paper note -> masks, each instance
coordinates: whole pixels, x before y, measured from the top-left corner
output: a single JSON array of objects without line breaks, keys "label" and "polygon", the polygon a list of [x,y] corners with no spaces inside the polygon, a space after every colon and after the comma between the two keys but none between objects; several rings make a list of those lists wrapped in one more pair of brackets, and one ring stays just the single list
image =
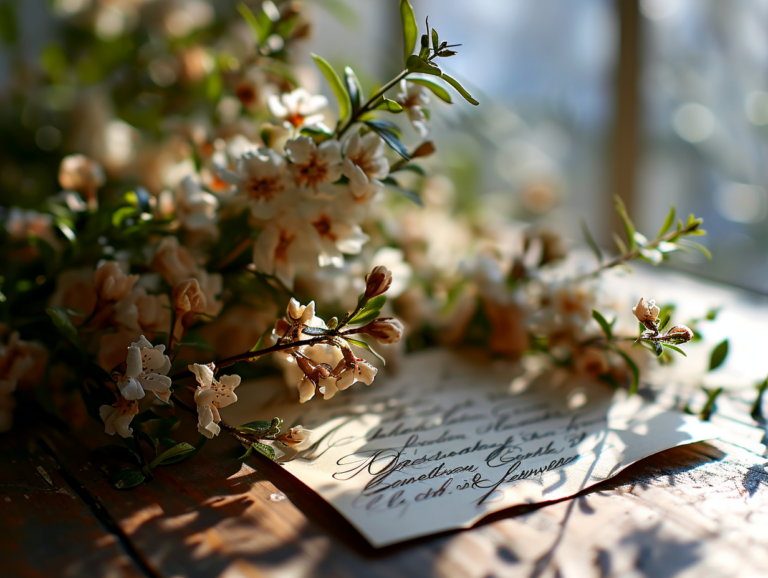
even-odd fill
[{"label": "paper note", "polygon": [[614,395],[607,385],[542,376],[521,375],[521,367],[487,360],[468,360],[441,349],[407,357],[397,377],[377,379],[369,389],[359,383],[328,401],[314,400],[308,404],[274,404],[248,420],[279,415],[289,424],[300,424],[317,432],[317,444],[286,462],[284,467],[343,514],[375,548],[446,530],[469,527],[489,513],[513,506],[565,498],[614,475],[634,462],[668,448],[716,437],[714,428],[693,418],[643,402],[639,396]]}]

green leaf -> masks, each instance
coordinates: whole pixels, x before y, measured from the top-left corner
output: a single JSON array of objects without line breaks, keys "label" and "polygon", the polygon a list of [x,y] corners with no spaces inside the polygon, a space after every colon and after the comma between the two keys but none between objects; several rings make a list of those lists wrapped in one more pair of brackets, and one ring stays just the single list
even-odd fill
[{"label": "green leaf", "polygon": [[261,420],[250,422],[237,427],[238,431],[242,431],[258,437],[270,435],[278,433],[282,426],[283,421],[280,417],[276,417],[269,421]]},{"label": "green leaf", "polygon": [[675,214],[675,209],[674,205],[672,205],[668,214],[659,232],[658,237],[663,236],[672,226],[675,220],[676,212]]},{"label": "green leaf", "polygon": [[413,54],[418,36],[418,29],[413,8],[408,0],[400,0],[399,8],[402,22],[404,61],[407,65],[408,58]]},{"label": "green leaf", "polygon": [[[423,167],[417,164],[410,163],[397,167],[391,169],[391,173],[402,171],[407,171],[415,173],[421,176],[426,176],[427,173]],[[421,201],[419,198],[419,202]]]},{"label": "green leaf", "polygon": [[406,67],[409,72],[421,73],[433,75],[440,77],[442,74],[440,68],[426,61],[417,55],[412,55],[407,58]]},{"label": "green leaf", "polygon": [[123,469],[111,475],[108,480],[111,486],[118,490],[127,490],[139,486],[145,481],[146,477],[140,470],[132,469]]},{"label": "green leaf", "polygon": [[617,347],[614,349],[624,360],[628,366],[632,374],[632,381],[629,392],[630,396],[638,392],[639,383],[640,371],[636,363],[632,360],[630,356]]},{"label": "green leaf", "polygon": [[365,325],[378,317],[386,301],[386,295],[379,295],[369,300],[363,308],[352,318],[348,322],[349,325]]},{"label": "green leaf", "polygon": [[361,85],[354,72],[348,65],[344,70],[345,82],[350,99],[353,111],[357,111],[360,107],[363,100],[363,93]]},{"label": "green leaf", "polygon": [[244,459],[248,457],[255,451],[263,455],[271,460],[275,460],[275,452],[273,448],[269,445],[263,444],[257,442],[253,442],[247,449],[245,453],[238,459]]},{"label": "green leaf", "polygon": [[254,346],[250,351],[252,352],[257,351],[264,348],[264,343],[267,337],[272,333],[272,329],[267,329],[261,336],[257,342]]},{"label": "green leaf", "polygon": [[316,64],[328,82],[338,102],[339,108],[339,122],[341,122],[349,116],[351,109],[351,102],[350,97],[336,72],[327,61],[318,55],[312,53],[311,55]]},{"label": "green leaf", "polygon": [[473,98],[470,94],[459,82],[448,75],[442,72],[441,77],[452,86],[460,93],[463,98],[471,104],[476,106],[479,105],[479,102]]},{"label": "green leaf", "polygon": [[312,126],[303,127],[300,131],[301,136],[306,136],[310,138],[317,144],[319,144],[327,140],[333,136],[333,133],[328,131],[323,125],[316,125]]},{"label": "green leaf", "polygon": [[727,337],[715,347],[711,353],[709,367],[708,371],[712,371],[720,367],[724,362],[727,357],[729,350],[729,341]]},{"label": "green leaf", "polygon": [[588,228],[586,221],[582,218],[581,223],[582,232],[586,242],[592,250],[596,257],[598,263],[602,263],[603,258],[602,253],[599,247],[595,241]]},{"label": "green leaf", "polygon": [[168,449],[155,458],[149,465],[150,469],[159,466],[177,463],[193,456],[201,449],[208,439],[202,435],[200,440],[196,446],[194,446],[186,442],[181,442]]},{"label": "green leaf", "polygon": [[397,102],[392,100],[385,97],[383,97],[372,110],[384,110],[393,113],[398,113],[403,111],[403,107]]},{"label": "green leaf", "polygon": [[663,346],[674,351],[681,354],[685,357],[687,357],[687,354],[682,350],[676,346],[666,343],[662,343]]},{"label": "green leaf", "polygon": [[592,310],[592,316],[598,323],[601,327],[608,341],[612,341],[613,337],[611,325],[604,317],[601,313],[596,310]]},{"label": "green leaf", "polygon": [[686,239],[680,241],[680,245],[690,246],[700,251],[708,260],[712,260],[712,255],[710,251],[706,248],[700,244]]},{"label": "green leaf", "polygon": [[624,226],[626,236],[629,243],[629,250],[636,248],[635,232],[635,228],[627,213],[625,204],[621,198],[617,195],[615,195],[616,209],[621,219]]},{"label": "green leaf", "polygon": [[431,33],[433,50],[434,52],[438,52],[439,46],[439,37],[437,31],[433,28]]},{"label": "green leaf", "polygon": [[434,82],[430,80],[418,78],[408,78],[409,82],[421,85],[427,88],[435,94],[439,98],[444,101],[448,103],[452,103],[451,97],[449,93],[445,88]]},{"label": "green leaf", "polygon": [[619,251],[622,255],[626,254],[628,252],[626,246],[621,238],[615,233],[613,233],[613,237],[615,244],[616,244]]},{"label": "green leaf", "polygon": [[653,344],[654,352],[657,357],[660,357],[663,353],[663,348],[661,344],[659,342],[655,341]]},{"label": "green leaf", "polygon": [[346,338],[347,341],[351,344],[364,349],[370,352],[375,356],[386,366],[386,360],[377,352],[366,342],[358,339]]},{"label": "green leaf", "polygon": [[240,3],[237,8],[240,13],[248,25],[251,29],[258,44],[261,45],[265,43],[267,39],[267,31],[262,27],[257,18],[246,4]]},{"label": "green leaf", "polygon": [[61,335],[67,339],[81,351],[84,351],[84,347],[79,337],[78,333],[69,316],[66,309],[62,308],[47,308],[46,310],[54,325]]},{"label": "green leaf", "polygon": [[389,188],[403,195],[413,202],[419,206],[423,206],[423,202],[417,192],[412,190],[400,187],[396,180],[391,177],[387,177],[381,181]]},{"label": "green leaf", "polygon": [[170,416],[165,418],[150,419],[141,423],[140,426],[141,430],[153,438],[160,438],[167,437],[174,430],[178,429],[180,422],[179,418],[175,416]]},{"label": "green leaf", "polygon": [[374,121],[370,120],[363,123],[379,135],[391,148],[406,160],[410,160],[407,149],[399,139],[397,133],[381,121]]},{"label": "green leaf", "polygon": [[665,315],[662,320],[658,328],[659,331],[661,331],[667,326],[670,321],[671,317],[670,315]]}]

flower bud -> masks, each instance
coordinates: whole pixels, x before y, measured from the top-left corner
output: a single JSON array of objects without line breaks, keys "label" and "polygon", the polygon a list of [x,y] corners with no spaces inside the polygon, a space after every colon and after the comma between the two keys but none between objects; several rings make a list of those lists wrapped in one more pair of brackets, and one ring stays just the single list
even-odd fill
[{"label": "flower bud", "polygon": [[83,155],[68,155],[62,160],[60,165],[58,177],[60,185],[65,189],[81,192],[88,191],[94,191],[106,182],[104,172],[100,165],[91,159]]},{"label": "flower bud", "polygon": [[95,289],[100,298],[106,301],[118,301],[122,299],[130,292],[134,285],[139,279],[139,275],[125,275],[116,261],[110,261],[105,263],[95,271],[93,279]]},{"label": "flower bud", "polygon": [[694,336],[693,331],[688,327],[684,325],[678,325],[671,328],[663,337],[664,340],[676,344],[688,343]]},{"label": "flower bud", "polygon": [[637,305],[632,310],[633,313],[641,323],[650,329],[656,321],[660,312],[660,308],[655,304],[655,300],[651,300],[646,303],[644,302],[644,298],[640,298]]},{"label": "flower bud", "polygon": [[396,343],[401,339],[404,329],[403,325],[398,319],[391,317],[383,317],[375,320],[362,328],[363,332],[369,335],[382,344],[392,344]]},{"label": "flower bud", "polygon": [[177,284],[173,289],[172,294],[173,304],[177,319],[181,326],[184,333],[193,322],[195,316],[205,312],[206,308],[206,296],[202,293],[197,279],[190,279]]},{"label": "flower bud", "polygon": [[307,306],[303,306],[294,298],[290,299],[286,312],[289,319],[294,322],[298,322],[303,325],[305,325],[313,319],[315,311],[315,305],[314,301],[310,302]]},{"label": "flower bud", "polygon": [[371,273],[366,276],[366,288],[364,298],[368,300],[384,293],[388,290],[392,282],[392,273],[385,266],[378,266],[373,269]]},{"label": "flower bud", "polygon": [[313,432],[312,430],[304,429],[300,424],[289,429],[283,434],[277,437],[276,439],[285,445],[291,447],[296,450],[302,450],[307,448],[312,442]]}]

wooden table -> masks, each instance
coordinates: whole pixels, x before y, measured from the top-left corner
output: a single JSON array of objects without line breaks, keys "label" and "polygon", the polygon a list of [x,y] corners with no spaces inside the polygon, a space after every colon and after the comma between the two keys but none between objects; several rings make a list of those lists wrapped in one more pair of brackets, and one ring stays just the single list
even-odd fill
[{"label": "wooden table", "polygon": [[[749,395],[739,388],[722,400],[718,418],[730,431],[726,439],[669,450],[635,464],[617,476],[570,499],[544,505],[519,507],[492,515],[470,530],[449,532],[376,551],[334,509],[276,465],[254,456],[244,463],[237,459],[242,452],[235,441],[223,436],[192,460],[156,470],[157,481],[126,492],[113,491],[104,472],[115,466],[94,457],[91,451],[109,441],[97,428],[74,437],[43,423],[23,422],[11,433],[0,436],[0,508],[0,575],[14,577],[174,577],[433,576],[445,577],[536,576],[550,577],[665,576],[768,576],[768,458],[762,456],[754,421],[749,416]],[[765,353],[768,308],[764,298],[682,278],[677,281],[679,295],[725,295],[725,326],[749,324],[751,335],[731,331],[733,347],[750,347],[759,338]],[[713,380],[733,378],[739,386],[763,375],[762,359],[756,359],[748,372],[737,354]]]}]

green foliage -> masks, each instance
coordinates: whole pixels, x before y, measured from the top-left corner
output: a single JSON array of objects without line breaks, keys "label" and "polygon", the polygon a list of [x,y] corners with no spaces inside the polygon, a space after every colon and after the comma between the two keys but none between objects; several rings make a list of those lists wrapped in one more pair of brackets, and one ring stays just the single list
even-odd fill
[{"label": "green foliage", "polygon": [[81,351],[84,351],[84,346],[79,337],[77,330],[73,324],[69,315],[69,310],[62,308],[47,308],[46,312],[49,316],[58,332]]},{"label": "green foliage", "polygon": [[674,223],[675,219],[675,208],[673,204],[670,208],[669,213],[664,222],[658,234],[658,238],[662,236],[671,228]]},{"label": "green foliage", "polygon": [[386,301],[386,295],[379,295],[370,299],[361,310],[356,313],[348,322],[349,325],[356,325],[360,326],[365,325],[376,319],[379,315]]},{"label": "green foliage", "polygon": [[344,70],[346,88],[349,95],[353,112],[357,112],[361,107],[363,100],[363,93],[361,85],[354,72],[348,65]]},{"label": "green foliage", "polygon": [[442,73],[439,67],[431,63],[416,55],[412,55],[407,59],[406,66],[407,70],[412,73],[421,73],[428,74],[440,77]]},{"label": "green foliage", "polygon": [[452,100],[450,95],[446,89],[438,84],[430,80],[418,78],[409,78],[409,81],[413,83],[418,84],[427,88],[440,99],[450,104]]},{"label": "green foliage", "polygon": [[386,360],[377,352],[365,341],[351,338],[345,338],[351,344],[366,350],[370,352],[382,362],[382,364],[386,365]]},{"label": "green foliage", "polygon": [[255,421],[247,423],[237,427],[237,430],[257,437],[264,437],[273,436],[280,432],[283,422],[282,418],[276,417],[269,421]]},{"label": "green foliage", "polygon": [[612,324],[607,321],[601,313],[596,310],[592,310],[592,314],[593,318],[597,321],[604,333],[608,342],[613,341]]},{"label": "green foliage", "polygon": [[636,393],[639,387],[640,373],[639,367],[637,365],[631,357],[619,348],[615,347],[613,350],[623,358],[629,368],[632,375],[632,379],[629,391],[630,396]]},{"label": "green foliage", "polygon": [[471,95],[458,81],[443,72],[440,77],[447,82],[456,89],[459,93],[466,101],[475,106],[479,105],[479,102],[471,96]]},{"label": "green foliage", "polygon": [[721,366],[725,361],[729,352],[729,340],[726,338],[715,347],[711,353],[708,371],[713,371]]},{"label": "green foliage", "polygon": [[111,475],[108,480],[111,486],[118,490],[126,490],[131,489],[140,485],[145,482],[146,476],[142,471],[135,469],[123,469]]},{"label": "green foliage", "polygon": [[274,460],[276,456],[274,449],[271,446],[257,442],[252,442],[243,455],[238,459],[245,459],[251,455],[255,451],[266,457],[271,460]]},{"label": "green foliage", "polygon": [[392,190],[404,196],[419,206],[423,206],[423,201],[416,191],[415,191],[401,187],[397,181],[393,178],[389,176],[382,180],[382,183],[386,185],[388,189]]},{"label": "green foliage", "polygon": [[313,59],[330,86],[333,93],[336,98],[339,108],[339,122],[340,124],[350,116],[352,104],[348,93],[339,77],[335,71],[327,61],[318,55],[312,54]]},{"label": "green foliage", "polygon": [[415,18],[414,12],[409,0],[400,0],[399,9],[401,18],[403,37],[403,60],[407,67],[408,58],[413,54],[418,36],[418,29]]},{"label": "green foliage", "polygon": [[397,102],[392,100],[385,97],[382,97],[380,101],[374,106],[372,110],[379,110],[386,111],[392,113],[398,113],[403,112],[403,107]]},{"label": "green foliage", "polygon": [[364,124],[379,135],[385,142],[391,148],[406,160],[410,160],[408,152],[406,148],[400,140],[400,135],[399,130],[395,125],[381,121],[368,120],[364,122]]},{"label": "green foliage", "polygon": [[602,253],[599,247],[595,241],[587,225],[586,221],[582,219],[581,222],[581,227],[584,238],[588,245],[591,249],[595,255],[598,263],[601,263],[603,259]]}]

